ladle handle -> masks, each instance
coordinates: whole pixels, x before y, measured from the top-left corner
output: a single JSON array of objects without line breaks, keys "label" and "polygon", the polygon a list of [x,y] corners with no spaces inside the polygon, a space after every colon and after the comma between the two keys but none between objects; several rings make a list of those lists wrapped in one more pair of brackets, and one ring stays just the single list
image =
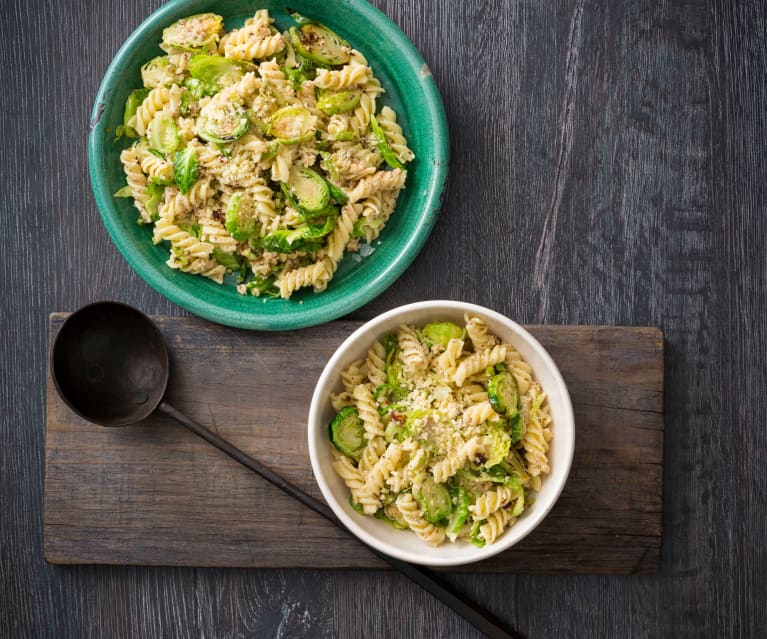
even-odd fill
[{"label": "ladle handle", "polygon": [[205,427],[190,418],[164,400],[157,409],[182,424],[188,429],[271,483],[292,497],[339,526],[343,527],[330,508],[325,504],[315,499],[284,479],[269,468]]},{"label": "ladle handle", "polygon": [[[523,639],[522,635],[505,629],[491,617],[489,613],[480,607],[463,599],[448,585],[439,580],[428,570],[384,554],[368,546],[369,550],[430,593],[492,639]],[[306,506],[324,517],[346,532],[350,533],[328,506],[299,489],[241,450],[190,418],[164,400],[158,407],[159,411],[177,421],[188,429]]]}]

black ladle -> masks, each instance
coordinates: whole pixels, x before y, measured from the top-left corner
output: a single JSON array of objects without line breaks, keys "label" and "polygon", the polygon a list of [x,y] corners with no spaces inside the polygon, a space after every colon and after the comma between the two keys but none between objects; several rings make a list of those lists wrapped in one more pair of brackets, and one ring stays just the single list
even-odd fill
[{"label": "black ladle", "polygon": [[[155,324],[146,315],[131,307],[117,302],[101,302],[86,306],[69,316],[56,336],[51,353],[51,370],[54,383],[64,402],[76,413],[87,420],[106,427],[126,426],[140,422],[156,411],[172,418],[228,455],[339,527],[349,532],[328,506],[302,491],[236,447],[182,413],[164,400],[169,377],[169,355],[164,339]],[[467,601],[425,569],[389,556],[370,547],[372,552],[443,602],[488,636],[494,638],[522,638],[519,634],[505,630],[481,608]]]}]

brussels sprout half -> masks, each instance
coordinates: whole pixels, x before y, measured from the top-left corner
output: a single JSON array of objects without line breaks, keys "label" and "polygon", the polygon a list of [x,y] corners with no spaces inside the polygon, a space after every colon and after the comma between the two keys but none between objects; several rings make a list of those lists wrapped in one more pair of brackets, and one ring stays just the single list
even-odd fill
[{"label": "brussels sprout half", "polygon": [[329,435],[332,443],[339,451],[358,462],[362,452],[367,444],[365,433],[364,425],[356,408],[348,406],[343,408],[329,424]]},{"label": "brussels sprout half", "polygon": [[273,114],[270,120],[270,133],[275,137],[279,139],[285,144],[296,144],[310,140],[314,136],[316,124],[314,116],[304,106],[288,106],[279,110]]},{"label": "brussels sprout half", "polygon": [[519,391],[517,383],[512,374],[508,372],[503,372],[493,376],[488,385],[488,398],[494,410],[501,414],[511,418],[515,417],[519,412]]},{"label": "brussels sprout half", "polygon": [[328,115],[343,113],[349,111],[357,106],[360,100],[362,92],[356,89],[339,91],[320,90],[317,100],[317,107],[322,111]]},{"label": "brussels sprout half", "polygon": [[168,79],[168,72],[171,66],[170,61],[167,56],[158,56],[141,66],[141,74],[142,82],[145,87],[155,88],[165,84]]},{"label": "brussels sprout half", "polygon": [[422,331],[425,338],[432,344],[439,344],[443,346],[447,346],[451,339],[463,339],[466,334],[465,329],[451,322],[437,322],[426,324]]},{"label": "brussels sprout half", "polygon": [[233,84],[240,80],[247,72],[256,69],[252,64],[231,59],[216,55],[211,55],[202,53],[192,57],[189,63],[189,72],[192,78],[198,80],[202,83],[204,94],[213,95],[225,87]]},{"label": "brussels sprout half", "polygon": [[242,195],[238,193],[232,196],[229,202],[225,215],[225,227],[235,240],[240,241],[245,241],[256,231],[256,220],[253,215],[249,215],[242,201]]},{"label": "brussels sprout half", "polygon": [[423,512],[424,519],[432,523],[437,523],[450,516],[453,510],[453,505],[450,493],[446,485],[435,481],[432,477],[428,477],[421,485],[418,493],[414,495],[420,506]]},{"label": "brussels sprout half", "polygon": [[336,215],[328,215],[323,224],[315,225],[307,225],[291,230],[279,230],[265,236],[262,241],[264,250],[281,253],[290,253],[296,251],[312,251],[321,249],[321,239],[331,232],[335,224]]},{"label": "brussels sprout half", "polygon": [[218,144],[226,144],[235,140],[247,132],[250,123],[245,110],[234,104],[228,104],[218,108],[207,108],[213,106],[212,102],[199,115],[196,129],[199,136],[208,141]]},{"label": "brussels sprout half", "polygon": [[317,173],[311,169],[298,166],[293,166],[290,170],[287,185],[301,210],[310,213],[317,213],[326,208],[330,198],[330,192],[327,182]]},{"label": "brussels sprout half", "polygon": [[351,47],[346,41],[333,31],[324,26],[312,23],[308,23],[298,27],[292,27],[289,31],[289,37],[292,45],[300,55],[316,63],[334,66],[345,64],[349,61]]},{"label": "brussels sprout half", "polygon": [[162,39],[162,49],[167,50],[180,49],[186,51],[196,52],[205,50],[216,41],[221,30],[224,19],[219,15],[211,13],[204,13],[183,18],[163,30]]},{"label": "brussels sprout half", "polygon": [[174,152],[177,148],[179,144],[179,138],[178,129],[172,117],[163,111],[160,111],[155,114],[148,127],[147,137],[151,148],[156,150],[163,154],[169,154]]},{"label": "brussels sprout half", "polygon": [[130,138],[138,138],[139,136],[135,129],[128,123],[132,120],[140,106],[149,93],[149,88],[147,88],[133,90],[126,100],[123,118],[123,124],[118,126],[115,133],[118,140],[123,135]]},{"label": "brussels sprout half", "polygon": [[446,531],[449,538],[453,541],[455,540],[468,519],[469,513],[470,500],[467,492],[462,486],[450,488],[450,492],[454,507],[449,519]]}]

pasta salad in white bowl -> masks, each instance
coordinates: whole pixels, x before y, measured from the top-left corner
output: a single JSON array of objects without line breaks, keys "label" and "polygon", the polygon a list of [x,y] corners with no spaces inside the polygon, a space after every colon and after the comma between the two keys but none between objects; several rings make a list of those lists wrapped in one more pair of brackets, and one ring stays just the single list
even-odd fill
[{"label": "pasta salad in white bowl", "polygon": [[456,301],[425,301],[396,308],[363,325],[342,344],[325,367],[314,392],[309,417],[309,448],[313,471],[326,501],[344,524],[364,542],[394,557],[423,565],[451,566],[482,560],[511,547],[533,530],[553,507],[567,479],[574,450],[574,418],[567,388],[554,362],[542,346],[522,326],[487,308]]}]

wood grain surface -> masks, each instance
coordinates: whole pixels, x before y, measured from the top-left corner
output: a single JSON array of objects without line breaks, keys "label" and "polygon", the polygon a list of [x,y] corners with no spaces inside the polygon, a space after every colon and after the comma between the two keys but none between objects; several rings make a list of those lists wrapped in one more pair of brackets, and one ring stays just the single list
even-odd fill
[{"label": "wood grain surface", "polygon": [[[767,153],[767,13],[763,0],[372,0],[406,32],[430,66],[446,106],[451,144],[450,181],[441,216],[425,248],[405,274],[378,298],[346,319],[364,320],[403,303],[432,298],[462,299],[489,306],[523,323],[660,326],[665,334],[665,410],[663,534],[659,574],[618,577],[450,573],[447,580],[531,639],[767,637],[767,475],[765,471],[767,359]],[[50,565],[44,560],[43,533],[46,351],[49,313],[114,298],[156,315],[185,315],[152,290],[128,267],[106,234],[90,192],[85,144],[92,103],[104,71],[122,43],[162,0],[2,0],[0,123],[0,218],[3,234],[0,322],[0,637],[69,639],[146,638],[478,638],[479,633],[398,574],[376,570],[222,569]]]},{"label": "wood grain surface", "polygon": [[[79,419],[61,400],[48,377],[44,535],[46,559],[51,562],[246,567],[376,568],[387,567],[361,544],[175,424],[158,415],[135,427],[106,429]],[[529,328],[555,359],[571,391],[576,418],[576,453],[569,481],[557,505],[538,528],[518,546],[487,561],[457,570],[502,572],[630,574],[656,572],[659,563],[662,526],[663,383],[663,337],[653,328],[535,326]],[[312,330],[275,334],[251,333],[214,326],[197,319],[155,318],[171,349],[173,371],[167,401],[261,461],[303,490],[322,500],[309,463],[306,435],[306,419],[313,388],[329,356],[360,323],[339,321]],[[50,326],[51,340],[67,315],[53,314]]]}]

